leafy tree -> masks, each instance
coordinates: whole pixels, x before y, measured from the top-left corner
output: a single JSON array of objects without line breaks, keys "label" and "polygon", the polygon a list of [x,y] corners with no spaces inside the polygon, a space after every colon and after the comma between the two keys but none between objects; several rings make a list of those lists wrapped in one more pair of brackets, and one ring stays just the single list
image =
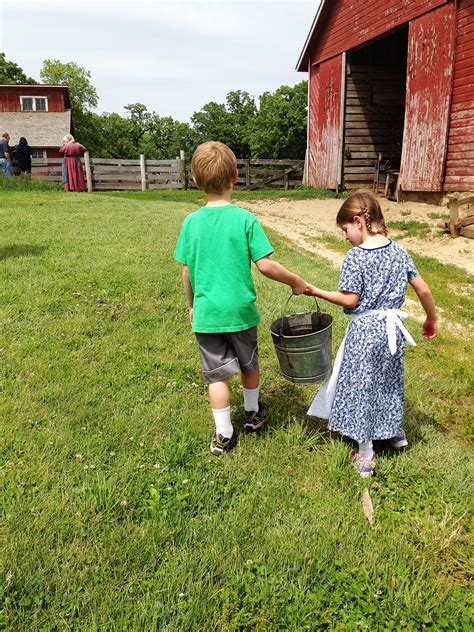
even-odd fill
[{"label": "leafy tree", "polygon": [[195,112],[191,118],[192,126],[200,142],[204,142],[210,140],[217,140],[229,144],[231,129],[229,118],[224,104],[219,104],[216,102],[208,102],[199,112]]},{"label": "leafy tree", "polygon": [[218,140],[230,146],[238,157],[246,157],[250,155],[250,149],[248,141],[248,132],[249,124],[255,115],[256,109],[254,98],[244,91],[235,91],[228,93],[225,105],[214,102],[207,103],[199,112],[194,113],[191,119],[192,127],[199,142],[204,142],[208,140]]},{"label": "leafy tree", "polygon": [[89,108],[96,108],[98,101],[98,96],[95,88],[90,81],[91,73],[74,62],[63,63],[58,60],[45,59],[40,74],[43,83],[68,86],[71,103],[74,129],[75,134],[82,143],[86,145],[91,152],[95,153],[100,147],[100,129],[98,129],[99,120],[93,114]]},{"label": "leafy tree", "polygon": [[22,69],[16,63],[6,60],[5,53],[0,53],[0,84],[8,85],[13,84],[36,84],[37,82],[33,79],[27,76]]},{"label": "leafy tree", "polygon": [[187,157],[191,155],[198,143],[196,135],[189,125],[175,120],[171,117],[160,117],[154,113],[149,133],[144,137],[143,153],[148,156],[152,156],[157,159],[167,159],[179,156],[180,150],[184,150]]},{"label": "leafy tree", "polygon": [[61,85],[68,86],[71,102],[71,106],[74,113],[87,111],[91,108],[95,108],[98,103],[98,96],[95,88],[90,81],[91,73],[74,62],[63,63],[59,60],[54,60],[46,59],[40,72],[40,76],[43,82],[53,85]]},{"label": "leafy tree", "polygon": [[239,90],[228,93],[226,99],[226,108],[230,117],[233,133],[233,138],[231,144],[232,149],[238,157],[245,158],[250,156],[249,132],[252,122],[256,115],[257,110],[254,97],[244,91]]},{"label": "leafy tree", "polygon": [[307,81],[303,81],[293,87],[282,86],[273,93],[266,92],[261,95],[259,111],[252,123],[249,133],[249,142],[253,157],[304,159],[306,144],[307,112]]},{"label": "leafy tree", "polygon": [[116,113],[103,113],[100,117],[100,123],[99,127],[101,132],[101,150],[97,155],[106,158],[137,158],[137,152],[131,137],[129,119],[121,116]]}]

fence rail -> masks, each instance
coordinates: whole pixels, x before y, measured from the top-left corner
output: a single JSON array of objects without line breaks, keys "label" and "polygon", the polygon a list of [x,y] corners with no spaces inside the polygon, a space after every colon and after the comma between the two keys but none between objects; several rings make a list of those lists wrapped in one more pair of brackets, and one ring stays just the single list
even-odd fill
[{"label": "fence rail", "polygon": [[[87,152],[82,162],[87,175],[88,191],[167,189],[177,189],[194,188],[190,170],[186,168],[183,151],[181,157],[173,160],[149,160],[142,156],[138,159],[116,159],[90,158]],[[277,188],[286,190],[302,184],[303,179],[304,161],[300,160],[268,159],[253,160],[252,159],[237,160],[239,174],[236,184],[237,189]],[[48,159],[48,164],[32,163],[32,175],[51,181],[60,182],[62,178],[62,159]]]}]

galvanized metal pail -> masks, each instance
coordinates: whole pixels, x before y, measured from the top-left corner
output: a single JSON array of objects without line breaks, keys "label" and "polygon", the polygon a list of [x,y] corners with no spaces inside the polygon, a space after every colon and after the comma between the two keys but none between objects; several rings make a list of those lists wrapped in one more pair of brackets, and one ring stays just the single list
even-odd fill
[{"label": "galvanized metal pail", "polygon": [[328,378],[331,372],[332,330],[333,317],[327,313],[321,312],[318,303],[315,298],[317,311],[285,315],[288,304],[293,295],[291,295],[283,307],[281,317],[271,323],[270,330],[282,373],[285,379],[294,383],[314,383],[321,382]]}]

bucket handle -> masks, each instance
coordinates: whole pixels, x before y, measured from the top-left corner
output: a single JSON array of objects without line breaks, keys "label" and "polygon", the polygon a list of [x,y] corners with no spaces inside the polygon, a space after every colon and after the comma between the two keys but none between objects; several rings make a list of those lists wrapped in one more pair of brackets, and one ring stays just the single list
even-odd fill
[{"label": "bucket handle", "polygon": [[[289,303],[293,296],[295,296],[292,292],[289,297],[283,306],[281,315],[280,326],[280,331],[279,335],[281,336],[282,334],[283,323],[283,319],[286,313],[287,307]],[[316,304],[317,312],[319,313],[321,312],[317,299],[313,296],[314,300]]]}]

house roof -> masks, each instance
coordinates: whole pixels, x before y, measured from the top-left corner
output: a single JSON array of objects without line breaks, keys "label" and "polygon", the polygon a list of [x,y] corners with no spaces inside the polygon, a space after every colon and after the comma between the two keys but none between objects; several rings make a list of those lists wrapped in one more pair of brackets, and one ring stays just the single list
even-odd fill
[{"label": "house roof", "polygon": [[63,136],[71,132],[71,110],[63,112],[0,112],[0,127],[1,133],[6,132],[11,136],[10,145],[16,145],[21,136],[25,137],[31,147],[59,147],[62,143]]},{"label": "house roof", "polygon": [[318,10],[314,19],[310,30],[307,37],[302,51],[299,58],[296,66],[296,70],[306,72],[308,71],[308,62],[309,58],[310,50],[313,44],[313,38],[319,21],[324,8],[325,4],[327,4],[327,0],[320,0]]}]

